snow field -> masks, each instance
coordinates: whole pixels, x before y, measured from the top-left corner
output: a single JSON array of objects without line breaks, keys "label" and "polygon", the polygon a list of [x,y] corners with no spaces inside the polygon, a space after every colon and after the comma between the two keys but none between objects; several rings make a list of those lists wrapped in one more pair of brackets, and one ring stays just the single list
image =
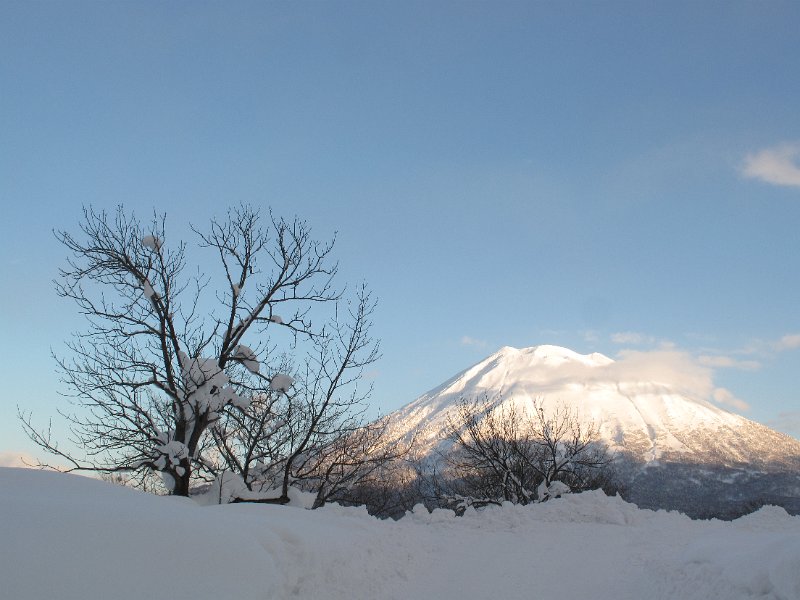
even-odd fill
[{"label": "snow field", "polygon": [[232,523],[228,516],[203,510],[188,498],[158,497],[83,477],[20,469],[0,469],[0,597],[12,600],[57,599],[61,600],[188,598],[264,598],[263,592],[278,576],[275,564],[253,536],[242,535],[241,523]]},{"label": "snow field", "polygon": [[361,509],[330,506],[315,511],[268,505],[199,506],[192,500],[156,497],[78,476],[0,468],[0,597],[17,600],[60,599],[224,598],[251,599],[389,599],[583,598],[596,600],[655,599],[750,599],[797,600],[800,596],[800,517],[790,517],[781,509],[769,507],[731,523],[694,521],[676,513],[646,511],[596,491],[526,507],[508,505],[454,517],[450,511],[438,510],[430,514],[421,507],[399,521],[378,521]]}]

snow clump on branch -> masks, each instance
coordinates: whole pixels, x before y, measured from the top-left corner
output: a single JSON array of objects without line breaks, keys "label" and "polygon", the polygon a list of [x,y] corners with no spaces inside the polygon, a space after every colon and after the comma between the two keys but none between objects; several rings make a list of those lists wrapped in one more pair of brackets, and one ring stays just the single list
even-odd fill
[{"label": "snow clump on branch", "polygon": [[294,381],[290,376],[283,374],[275,374],[271,380],[270,385],[271,390],[280,392],[287,393],[290,387],[293,385]]},{"label": "snow clump on branch", "polygon": [[143,237],[141,241],[143,246],[147,247],[154,252],[158,252],[163,245],[161,240],[157,236],[153,235],[148,235]]},{"label": "snow clump on branch", "polygon": [[146,279],[143,280],[142,285],[144,294],[149,300],[153,301],[156,293],[150,282]]},{"label": "snow clump on branch", "polygon": [[181,351],[179,355],[187,398],[190,398],[199,411],[208,410],[216,413],[229,403],[241,406],[249,404],[238,395],[232,387],[228,385],[230,381],[228,377],[218,366],[216,360],[199,357],[192,359]]},{"label": "snow clump on branch", "polygon": [[548,486],[545,480],[537,487],[538,498],[541,503],[552,498],[557,498],[563,495],[571,493],[571,488],[566,483],[559,481],[554,481]]},{"label": "snow clump on branch", "polygon": [[238,361],[249,371],[254,374],[258,374],[260,369],[260,364],[254,351],[246,345],[238,345],[234,351],[233,358]]}]

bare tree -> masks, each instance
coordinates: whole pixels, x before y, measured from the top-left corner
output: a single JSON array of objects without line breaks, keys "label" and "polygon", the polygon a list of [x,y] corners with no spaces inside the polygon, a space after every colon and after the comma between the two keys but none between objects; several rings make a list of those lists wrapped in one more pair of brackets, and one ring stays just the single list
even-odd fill
[{"label": "bare tree", "polygon": [[363,414],[373,386],[359,387],[365,368],[378,360],[378,343],[370,336],[371,320],[374,304],[368,291],[362,286],[356,297],[346,308],[339,305],[325,327],[311,340],[309,349],[299,369],[286,362],[281,369],[293,373],[295,383],[290,394],[277,394],[268,389],[252,389],[254,401],[245,410],[228,413],[210,428],[220,459],[211,472],[228,471],[240,476],[248,493],[235,497],[235,501],[288,503],[290,484],[316,494],[315,506],[320,506],[344,490],[367,480],[381,467],[397,455],[399,445],[385,440],[386,422],[364,423]]},{"label": "bare tree", "polygon": [[505,501],[524,504],[537,500],[541,501],[560,491],[578,491],[598,487],[606,481],[602,475],[612,461],[606,450],[597,440],[598,432],[596,426],[583,424],[575,413],[560,405],[552,414],[545,411],[541,400],[535,401],[530,412],[518,409],[515,404],[483,399],[461,399],[454,414],[449,417],[446,434],[452,446],[444,453],[445,473],[435,480],[441,497],[449,498],[462,506],[465,502],[474,505],[499,504]]},{"label": "bare tree", "polygon": [[[315,305],[335,302],[341,295],[331,286],[338,267],[329,261],[333,244],[313,241],[307,223],[296,218],[288,221],[270,216],[264,227],[258,210],[245,206],[230,210],[223,220],[212,220],[206,232],[195,229],[201,247],[214,251],[220,268],[220,289],[209,299],[212,278],[201,271],[186,273],[186,243],[169,244],[163,215],[143,224],[120,208],[113,215],[85,208],[80,237],[60,230],[55,236],[72,254],[57,283],[58,294],[75,302],[89,324],[68,343],[69,357],[56,359],[76,411],[60,413],[69,421],[72,443],[84,453],[61,448],[49,431],[34,428],[30,414],[19,413],[27,434],[41,447],[68,463],[68,469],[129,473],[132,478],[160,474],[169,492],[188,496],[192,480],[208,472],[209,458],[202,453],[208,447],[209,429],[224,416],[247,411],[257,399],[252,390],[268,389],[272,399],[286,397],[294,381],[272,357],[276,351],[269,341],[274,328],[285,328],[296,339],[323,335],[312,327],[309,310]],[[281,417],[290,420],[295,416],[290,412]]]},{"label": "bare tree", "polygon": [[562,404],[557,406],[554,411],[547,414],[540,399],[533,403],[531,414],[528,418],[527,438],[535,444],[537,449],[534,470],[540,480],[537,492],[539,500],[545,500],[548,495],[553,493],[553,482],[560,482],[566,485],[569,491],[581,491],[600,487],[608,482],[608,472],[611,458],[605,446],[599,442],[599,430],[594,422],[583,423],[576,412],[570,410]]},{"label": "bare tree", "polygon": [[536,460],[536,446],[530,442],[520,429],[523,424],[521,418],[513,404],[499,406],[488,398],[469,400],[461,398],[454,414],[449,415],[446,434],[453,447],[445,455],[448,471],[447,476],[458,496],[469,497],[484,503],[499,503],[503,501],[526,504],[533,498],[534,464]]},{"label": "bare tree", "polygon": [[392,464],[406,456],[411,446],[399,440],[387,440],[387,420],[383,419],[365,425],[347,434],[338,436],[330,443],[321,447],[312,460],[305,461],[304,469],[297,472],[297,479],[303,488],[315,493],[313,508],[322,507],[325,503],[333,501],[355,504],[361,503],[358,490],[380,486],[391,477],[389,472]]},{"label": "bare tree", "polygon": [[370,514],[382,518],[399,518],[420,503],[433,498],[426,488],[428,480],[423,471],[422,463],[414,457],[413,440],[398,447],[397,451],[391,460],[379,466],[367,477],[342,490],[331,499],[341,504],[364,506]]}]

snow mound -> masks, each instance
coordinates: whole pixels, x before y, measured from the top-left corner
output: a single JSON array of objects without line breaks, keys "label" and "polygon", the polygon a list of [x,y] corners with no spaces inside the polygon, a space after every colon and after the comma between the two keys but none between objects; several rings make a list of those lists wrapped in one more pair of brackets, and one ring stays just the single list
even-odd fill
[{"label": "snow mound", "polygon": [[472,508],[464,513],[465,520],[483,528],[504,529],[519,527],[523,524],[542,523],[585,524],[596,524],[622,526],[636,526],[648,524],[653,521],[691,523],[689,518],[676,512],[656,511],[641,509],[617,496],[607,496],[600,489],[576,494],[569,494],[541,503],[530,504],[525,506],[506,503],[500,507],[491,505],[479,510]]},{"label": "snow mound", "polygon": [[[653,515],[653,511],[642,510],[633,504],[628,503],[618,496],[607,496],[600,489],[577,494],[570,494],[539,504],[530,505],[534,510],[533,518],[540,521],[571,523],[597,523],[615,525],[637,525],[644,522]],[[673,512],[674,515],[687,520],[689,519]]]},{"label": "snow mound", "polygon": [[767,505],[749,514],[739,518],[735,522],[738,527],[754,528],[774,530],[781,530],[786,526],[787,518],[791,518],[783,507]]},{"label": "snow mound", "polygon": [[791,600],[800,598],[800,538],[797,529],[791,533],[777,535],[773,532],[749,531],[745,540],[726,531],[689,545],[686,557],[687,572],[696,572],[702,577],[712,576],[725,581],[732,591],[727,597],[734,598],[769,598],[777,600]]},{"label": "snow mound", "polygon": [[[430,513],[421,506],[397,522],[376,520],[362,508],[326,507],[320,510],[302,510],[308,499],[294,496],[289,506],[254,504],[217,505],[210,489],[207,507],[183,498],[153,496],[81,476],[0,467],[0,578],[3,596],[17,600],[87,600],[161,598],[196,600],[205,598],[339,600],[362,598],[377,600],[516,598],[549,597],[601,600],[746,600],[797,600],[800,596],[800,519],[769,506],[735,522],[693,521],[677,513],[640,510],[618,498],[595,492],[568,495],[539,504],[469,509],[463,518],[441,509]],[[216,497],[241,484],[234,477],[219,481]]]}]

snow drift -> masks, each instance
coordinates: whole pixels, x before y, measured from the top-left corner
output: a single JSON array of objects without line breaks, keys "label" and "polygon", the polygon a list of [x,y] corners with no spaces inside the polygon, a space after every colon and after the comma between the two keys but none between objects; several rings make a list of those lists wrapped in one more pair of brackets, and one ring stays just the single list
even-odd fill
[{"label": "snow drift", "polygon": [[397,522],[373,519],[362,509],[333,506],[314,511],[279,506],[235,505],[201,507],[188,499],[157,497],[78,476],[18,469],[0,469],[0,579],[5,597],[21,600],[48,598],[92,600],[110,598],[137,600],[144,598],[331,599],[371,598],[376,600],[433,598],[446,599],[521,598],[664,599],[749,599],[795,600],[800,597],[800,517],[790,517],[782,509],[767,507],[734,522],[694,521],[677,513],[646,511],[599,492],[571,495],[542,504],[470,510],[460,519],[444,509],[429,513],[421,507]]}]

